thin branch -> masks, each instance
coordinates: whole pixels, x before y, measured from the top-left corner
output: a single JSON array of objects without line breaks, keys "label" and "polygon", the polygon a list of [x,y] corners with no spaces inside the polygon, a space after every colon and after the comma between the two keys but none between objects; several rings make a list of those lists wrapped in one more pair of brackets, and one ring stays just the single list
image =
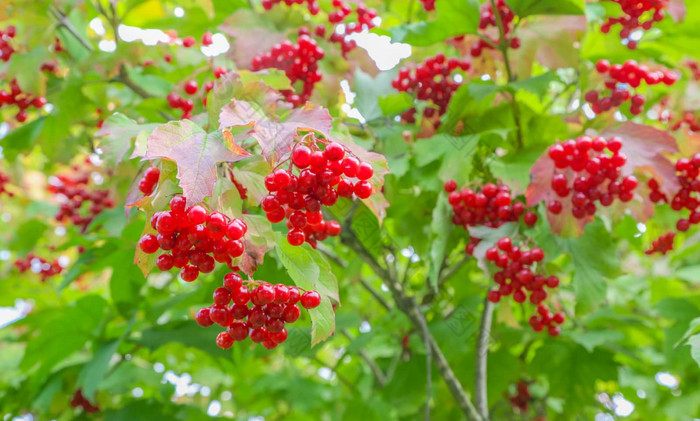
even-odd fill
[{"label": "thin branch", "polygon": [[350,227],[341,233],[341,241],[356,252],[355,253],[387,284],[398,307],[409,319],[414,326],[422,332],[425,341],[429,349],[436,366],[456,402],[469,421],[483,421],[461,384],[455,375],[438,344],[427,329],[422,328],[427,325],[424,316],[415,300],[411,297],[406,296],[402,286],[394,276],[390,276],[391,272],[380,265],[371,254],[360,242]]},{"label": "thin branch", "polygon": [[83,38],[72,25],[65,14],[53,6],[49,6],[49,10],[54,17],[58,20],[60,26],[64,27],[84,48],[90,52],[94,52],[94,48],[90,45],[88,41]]},{"label": "thin branch", "polygon": [[[465,257],[455,264],[442,271],[438,279],[437,286],[438,291],[442,286],[472,258],[471,256],[465,254]],[[420,305],[427,305],[433,302],[438,295],[431,289],[429,292],[424,295]]]},{"label": "thin branch", "polygon": [[476,407],[484,421],[488,421],[489,417],[487,390],[487,369],[488,347],[490,336],[494,304],[485,298],[480,325],[476,351],[475,390],[475,397]]},{"label": "thin branch", "polygon": [[[381,369],[371,357],[361,348],[359,352],[360,357],[364,360],[372,372],[375,379],[380,388],[385,387],[388,381],[384,373]],[[341,330],[341,334],[345,336],[348,340],[352,341],[353,339],[345,329]]]}]

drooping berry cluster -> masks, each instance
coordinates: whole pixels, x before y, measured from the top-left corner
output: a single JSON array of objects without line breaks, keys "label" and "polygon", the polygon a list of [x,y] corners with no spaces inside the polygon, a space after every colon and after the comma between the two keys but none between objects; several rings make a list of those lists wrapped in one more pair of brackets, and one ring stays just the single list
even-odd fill
[{"label": "drooping berry cluster", "polygon": [[[448,180],[444,186],[445,191],[449,193],[448,200],[453,210],[452,223],[466,229],[471,226],[483,225],[489,227],[496,228],[505,223],[519,221],[521,217],[527,226],[534,226],[538,218],[535,212],[527,210],[523,202],[512,200],[510,188],[504,184],[487,183],[480,187],[473,189],[465,187],[458,192],[455,180]],[[467,254],[472,254],[474,249],[480,240],[472,236],[466,250]]]},{"label": "drooping berry cluster", "polygon": [[83,166],[73,165],[71,173],[61,174],[50,177],[48,190],[60,204],[59,210],[54,218],[59,222],[70,222],[79,228],[84,232],[92,221],[105,209],[114,207],[114,201],[110,196],[110,190],[96,188],[90,181],[90,176],[95,167],[88,158]]},{"label": "drooping berry cluster", "polygon": [[17,259],[14,261],[14,265],[20,273],[25,273],[26,271],[30,271],[40,276],[42,283],[47,281],[50,278],[59,274],[63,271],[63,267],[59,263],[57,259],[53,261],[49,261],[41,257],[36,256],[34,253],[30,252],[24,259]]},{"label": "drooping berry cluster", "polygon": [[645,254],[650,255],[655,253],[659,253],[664,255],[673,250],[674,244],[675,232],[668,232],[657,239],[653,241],[651,247],[645,251]]},{"label": "drooping berry cluster", "polygon": [[667,69],[659,70],[650,70],[647,66],[638,64],[635,60],[629,60],[622,64],[611,65],[608,60],[602,59],[596,63],[596,72],[606,76],[605,87],[602,91],[590,90],[585,95],[585,99],[590,105],[594,113],[599,114],[617,107],[628,101],[630,102],[630,113],[634,115],[640,114],[646,101],[645,96],[638,94],[632,95],[627,87],[636,88],[643,82],[650,86],[662,83],[668,86],[673,85],[678,79],[679,75],[675,72]]},{"label": "drooping berry cluster", "polygon": [[19,110],[15,116],[15,120],[21,123],[26,121],[28,117],[27,109],[31,107],[38,109],[44,107],[47,102],[45,98],[41,96],[33,96],[22,91],[15,78],[10,83],[10,91],[0,90],[0,109],[4,106],[16,105],[19,109]]},{"label": "drooping berry cluster", "polygon": [[147,168],[138,184],[138,188],[143,194],[147,196],[153,193],[154,187],[158,183],[160,175],[160,169],[156,167]]},{"label": "drooping berry cluster", "polygon": [[[291,153],[289,169],[279,169],[265,176],[265,185],[270,194],[263,199],[261,205],[266,214],[268,220],[274,223],[280,222],[286,218],[289,230],[287,237],[290,244],[298,246],[307,241],[312,247],[329,236],[338,236],[342,230],[338,221],[325,221],[321,209],[322,205],[331,206],[335,204],[339,197],[352,198],[354,195],[362,199],[370,198],[374,188],[369,181],[374,173],[372,165],[361,161],[339,143],[318,139],[311,133],[302,138],[300,142],[295,144]],[[322,151],[319,145],[325,146]]]},{"label": "drooping berry cluster", "polygon": [[[472,47],[470,53],[472,57],[480,57],[484,49],[492,49],[494,45],[498,46],[501,42],[499,30],[499,18],[494,14],[491,3],[487,1],[482,6],[479,25],[479,29],[482,36],[490,40],[490,43],[480,37]],[[521,44],[520,38],[511,35],[514,27],[513,23],[515,15],[504,0],[496,0],[497,11],[500,16],[500,21],[503,28],[503,42],[507,42],[509,47],[513,49],[519,48]],[[490,27],[499,34],[497,37],[492,37],[487,33]]]},{"label": "drooping berry cluster", "polygon": [[251,70],[256,71],[267,68],[275,68],[283,71],[293,85],[301,83],[301,89],[282,90],[281,93],[287,101],[296,106],[304,104],[311,96],[315,84],[322,79],[322,75],[318,68],[318,61],[324,57],[324,50],[312,39],[306,35],[301,35],[295,44],[287,40],[281,43],[274,45],[271,51],[255,56],[251,62]]},{"label": "drooping berry cluster", "polygon": [[0,59],[5,62],[9,61],[9,60],[15,51],[10,41],[16,36],[16,30],[15,26],[11,25],[4,30],[0,30]]},{"label": "drooping berry cluster", "polygon": [[[446,111],[452,95],[462,83],[463,79],[458,82],[455,78],[456,73],[461,70],[463,72],[470,69],[470,63],[456,58],[447,58],[442,54],[437,54],[435,57],[429,58],[423,63],[418,65],[413,71],[408,66],[400,69],[398,75],[392,82],[392,87],[399,91],[413,93],[417,99],[429,101],[438,108],[426,107],[423,113],[425,117],[430,118],[443,115]],[[416,109],[412,108],[402,115],[403,120],[408,123],[414,123]]]},{"label": "drooping berry cluster", "polygon": [[700,132],[700,117],[696,117],[695,113],[692,111],[685,111],[682,118],[670,125],[670,129],[674,131],[679,130],[685,126],[689,132]]},{"label": "drooping berry cluster", "polygon": [[[679,219],[676,224],[677,231],[685,232],[693,225],[700,224],[700,153],[696,153],[692,158],[681,158],[677,160],[675,166],[677,174],[677,178],[680,188],[673,197],[670,202],[671,208],[675,211],[683,211],[684,209],[690,212],[689,217]],[[647,184],[650,189],[649,199],[655,203],[664,202],[668,202],[668,197],[660,191],[660,186],[657,180],[651,178]]]},{"label": "drooping berry cluster", "polygon": [[78,389],[75,393],[70,402],[71,407],[76,408],[82,408],[85,412],[89,413],[93,413],[98,412],[101,410],[98,405],[93,405],[82,393],[82,389]]},{"label": "drooping berry cluster", "polygon": [[531,398],[531,395],[529,391],[528,382],[522,380],[517,383],[516,388],[516,393],[513,395],[506,395],[506,396],[513,407],[515,409],[519,412],[527,412]]},{"label": "drooping berry cluster", "polygon": [[8,195],[9,197],[13,197],[14,193],[8,191],[6,187],[6,186],[10,181],[10,176],[4,172],[0,171],[0,196],[4,193]]},{"label": "drooping berry cluster", "polygon": [[150,219],[151,226],[158,234],[146,234],[141,237],[138,244],[143,253],[154,254],[160,249],[167,252],[157,257],[156,264],[161,271],[168,271],[174,267],[181,269],[180,276],[185,282],[192,282],[197,279],[200,273],[209,273],[214,270],[216,262],[227,264],[228,268],[234,269],[233,260],[241,256],[244,251],[243,238],[247,231],[246,223],[238,218],[231,219],[226,215],[216,212],[209,213],[203,206],[197,205],[186,208],[186,199],[181,196],[174,196],[169,203],[170,210],[156,212]]},{"label": "drooping berry cluster", "polygon": [[561,331],[560,325],[564,323],[565,319],[565,315],[561,312],[552,313],[545,304],[540,304],[537,308],[537,313],[529,318],[529,324],[535,332],[539,332],[547,328],[547,331],[550,336],[558,336]]},{"label": "drooping berry cluster", "polygon": [[309,11],[312,15],[316,15],[320,11],[320,7],[316,0],[263,0],[262,5],[265,10],[271,10],[274,6],[278,4],[283,3],[288,6],[292,6],[294,4],[305,4]]},{"label": "drooping berry cluster", "polygon": [[[192,117],[192,113],[194,109],[194,101],[190,98],[186,99],[175,92],[172,92],[167,95],[166,99],[170,108],[173,109],[180,109],[182,112],[181,119],[188,119]],[[207,102],[207,94],[214,88],[214,81],[209,81],[204,84],[202,92],[200,91],[198,83],[194,80],[189,80],[183,84],[183,90],[186,95],[194,96],[199,92],[201,92],[201,102],[206,108]],[[228,72],[224,67],[218,67],[213,70],[215,78],[218,79]]]},{"label": "drooping berry cluster", "polygon": [[252,342],[261,344],[267,349],[272,349],[286,340],[288,334],[284,323],[294,323],[300,316],[301,312],[298,303],[308,310],[319,306],[322,298],[317,291],[307,291],[302,294],[297,287],[280,284],[273,285],[262,281],[245,281],[236,273],[229,273],[224,277],[223,286],[216,289],[213,294],[213,304],[198,311],[195,319],[201,327],[209,327],[215,323],[228,329],[218,334],[216,342],[221,349],[228,349],[236,342],[240,342],[250,337]]},{"label": "drooping berry cluster", "polygon": [[[596,202],[606,207],[611,205],[616,198],[625,203],[631,201],[638,183],[637,178],[632,175],[621,177],[621,169],[627,161],[625,154],[621,152],[622,140],[617,137],[608,138],[582,136],[574,140],[570,140],[550,146],[548,154],[558,172],[552,177],[551,186],[552,190],[561,198],[571,197],[572,213],[575,218],[580,219],[592,216],[597,212]],[[552,200],[547,205],[547,210],[553,214],[558,214],[562,212],[563,206],[559,200]]]},{"label": "drooping berry cluster", "polygon": [[601,32],[608,34],[612,27],[616,25],[621,25],[619,35],[624,41],[629,49],[637,49],[637,41],[630,37],[634,31],[641,30],[648,30],[652,28],[654,22],[659,22],[664,18],[665,14],[664,10],[668,4],[668,0],[608,0],[619,4],[624,15],[620,17],[609,17],[601,26]]}]

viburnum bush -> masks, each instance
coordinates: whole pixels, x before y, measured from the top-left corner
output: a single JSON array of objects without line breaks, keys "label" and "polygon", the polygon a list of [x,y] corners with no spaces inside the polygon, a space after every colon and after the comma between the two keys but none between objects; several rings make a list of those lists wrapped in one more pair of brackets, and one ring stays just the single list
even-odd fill
[{"label": "viburnum bush", "polygon": [[0,293],[0,415],[6,420],[203,420],[217,417],[246,420],[525,420],[615,419],[681,421],[697,419],[700,381],[700,69],[700,2],[677,0],[442,0],[348,1],[284,0],[167,2],[163,0],[55,2],[10,2],[0,7]]}]

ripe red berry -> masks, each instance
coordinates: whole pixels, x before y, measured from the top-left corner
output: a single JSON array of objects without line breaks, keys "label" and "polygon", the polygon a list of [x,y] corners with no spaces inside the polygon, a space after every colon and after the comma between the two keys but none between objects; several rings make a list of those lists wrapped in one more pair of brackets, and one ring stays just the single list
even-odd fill
[{"label": "ripe red berry", "polygon": [[304,231],[295,228],[295,229],[290,230],[287,234],[287,239],[290,245],[297,246],[299,246],[303,244],[305,240],[305,236]]},{"label": "ripe red berry", "polygon": [[146,234],[140,238],[138,244],[142,251],[148,254],[155,253],[159,249],[159,245],[156,236],[152,234]]},{"label": "ripe red berry", "polygon": [[208,327],[213,325],[215,323],[211,320],[210,315],[210,309],[208,308],[202,308],[197,312],[196,317],[196,322],[202,327]]},{"label": "ripe red berry", "polygon": [[168,271],[172,268],[174,264],[174,260],[172,256],[168,254],[163,254],[157,258],[156,263],[157,267],[162,271]]},{"label": "ripe red berry", "polygon": [[224,331],[219,333],[216,339],[216,345],[225,350],[231,348],[234,342],[234,340],[227,331]]},{"label": "ripe red berry", "polygon": [[192,282],[197,279],[197,278],[199,274],[199,269],[195,266],[190,265],[186,265],[186,266],[182,268],[180,275],[183,280],[187,282]]},{"label": "ripe red berry", "polygon": [[275,291],[272,285],[266,283],[262,283],[252,291],[252,302],[258,306],[262,306],[273,302],[275,298]]},{"label": "ripe red berry", "polygon": [[294,148],[292,154],[292,161],[297,167],[302,169],[308,167],[310,163],[311,159],[311,149],[307,146],[301,144],[297,144]]},{"label": "ripe red berry", "polygon": [[311,309],[317,307],[321,301],[321,297],[319,293],[315,291],[306,291],[301,297],[300,302],[303,307],[307,309]]},{"label": "ripe red berry", "polygon": [[213,43],[212,36],[211,32],[207,32],[203,34],[201,42],[203,46],[208,46],[212,44]]},{"label": "ripe red berry", "polygon": [[186,93],[190,95],[194,95],[197,91],[198,89],[198,85],[196,81],[192,80],[189,81],[184,84],[184,89]]},{"label": "ripe red berry", "polygon": [[358,168],[357,175],[356,175],[359,180],[368,180],[372,177],[374,173],[373,168],[370,163],[365,162],[361,162]]},{"label": "ripe red berry", "polygon": [[194,38],[190,36],[186,36],[188,37],[183,38],[182,43],[184,47],[188,48],[194,46],[196,42]]},{"label": "ripe red berry", "polygon": [[354,192],[358,197],[362,199],[366,199],[370,197],[372,193],[372,185],[367,181],[358,181],[354,187]]},{"label": "ripe red berry", "polygon": [[228,305],[231,301],[231,293],[229,289],[223,287],[219,287],[214,291],[213,296],[213,300],[215,304],[220,305]]},{"label": "ripe red berry", "polygon": [[187,216],[188,220],[191,224],[196,225],[202,224],[206,222],[208,215],[206,210],[203,206],[195,205],[190,208],[187,212]]},{"label": "ripe red berry", "polygon": [[229,239],[234,240],[238,240],[242,238],[246,234],[247,230],[247,226],[243,220],[239,219],[234,219],[227,227],[226,231],[226,235]]},{"label": "ripe red berry", "polygon": [[524,223],[528,226],[534,226],[536,223],[538,219],[538,215],[534,212],[530,211],[531,212],[528,212],[523,215],[523,219]]}]

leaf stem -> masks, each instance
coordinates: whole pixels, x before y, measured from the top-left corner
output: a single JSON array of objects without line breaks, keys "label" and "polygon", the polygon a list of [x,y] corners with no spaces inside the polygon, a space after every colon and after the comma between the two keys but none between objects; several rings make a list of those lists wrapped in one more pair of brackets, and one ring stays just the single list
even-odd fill
[{"label": "leaf stem", "polygon": [[91,44],[81,36],[68,20],[66,15],[52,5],[49,6],[49,10],[53,16],[57,19],[59,25],[65,28],[84,48],[90,52],[95,51]]}]

